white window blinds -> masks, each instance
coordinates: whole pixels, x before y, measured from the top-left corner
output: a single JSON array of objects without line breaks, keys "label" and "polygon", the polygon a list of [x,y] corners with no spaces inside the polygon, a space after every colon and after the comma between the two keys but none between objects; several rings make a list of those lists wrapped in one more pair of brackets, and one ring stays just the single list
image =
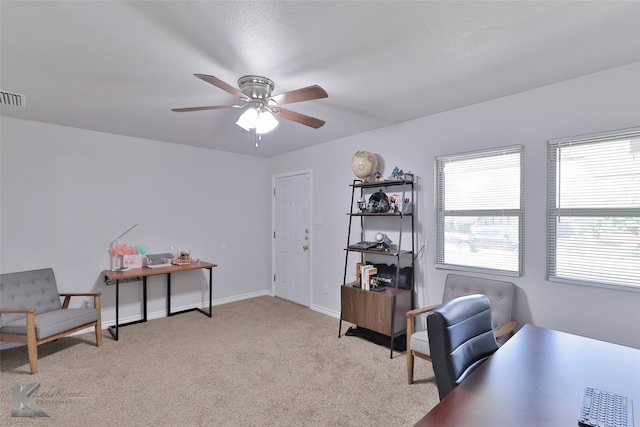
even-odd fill
[{"label": "white window blinds", "polygon": [[550,280],[636,290],[640,291],[640,127],[629,130],[548,141],[548,276]]},{"label": "white window blinds", "polygon": [[523,270],[524,226],[524,168],[523,164],[524,146],[517,146],[478,152],[436,157],[436,267],[450,269],[485,272],[515,276],[521,275]]}]

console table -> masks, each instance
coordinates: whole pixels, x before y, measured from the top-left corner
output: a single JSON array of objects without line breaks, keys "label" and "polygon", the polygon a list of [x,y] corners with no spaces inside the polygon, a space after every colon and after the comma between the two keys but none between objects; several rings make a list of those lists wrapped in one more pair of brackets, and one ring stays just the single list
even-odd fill
[{"label": "console table", "polygon": [[[119,339],[119,326],[125,326],[133,324],[142,323],[147,321],[147,277],[161,275],[166,275],[167,281],[167,317],[186,312],[193,311],[198,311],[212,318],[212,269],[218,265],[201,261],[196,261],[189,264],[181,265],[173,265],[165,267],[153,268],[145,267],[132,269],[127,271],[119,271],[105,270],[101,273],[105,276],[105,282],[109,285],[109,281],[114,282],[116,287],[115,306],[115,325],[108,328],[110,333],[116,341]],[[209,307],[208,312],[198,307],[179,311],[171,311],[171,274],[198,269],[209,269]],[[121,324],[119,322],[119,286],[121,281],[127,279],[142,279],[143,291],[143,315],[141,319]]]}]

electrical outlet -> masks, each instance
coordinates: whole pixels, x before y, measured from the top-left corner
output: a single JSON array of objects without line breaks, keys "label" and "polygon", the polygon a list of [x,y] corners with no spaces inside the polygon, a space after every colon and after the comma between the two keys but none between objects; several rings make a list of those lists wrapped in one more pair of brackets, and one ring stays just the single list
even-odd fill
[{"label": "electrical outlet", "polygon": [[86,298],[84,302],[84,307],[87,308],[91,308],[93,306],[92,301],[90,298]]},{"label": "electrical outlet", "polygon": [[328,294],[328,287],[325,283],[325,285],[323,285],[323,294]]},{"label": "electrical outlet", "polygon": [[203,280],[202,282],[201,280],[201,290],[205,290],[209,287],[208,286],[207,282]]}]

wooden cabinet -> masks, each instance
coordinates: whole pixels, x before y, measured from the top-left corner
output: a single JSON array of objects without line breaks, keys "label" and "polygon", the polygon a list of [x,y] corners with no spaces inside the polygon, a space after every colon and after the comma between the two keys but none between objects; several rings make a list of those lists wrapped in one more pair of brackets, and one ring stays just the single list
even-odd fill
[{"label": "wooden cabinet", "polygon": [[[349,284],[341,286],[341,315],[343,320],[390,337],[406,332],[406,319],[405,315],[412,307],[411,290],[398,289],[394,299],[395,289],[391,287],[380,292],[367,291]],[[392,317],[395,317],[395,321],[391,322]],[[392,324],[395,329],[392,333]]]},{"label": "wooden cabinet", "polygon": [[[341,311],[339,337],[342,333],[342,321],[353,323],[359,328],[364,328],[389,337],[389,344],[392,358],[395,339],[406,332],[406,312],[412,309],[413,295],[413,276],[415,241],[413,208],[414,196],[414,182],[401,180],[377,182],[372,183],[354,180],[352,186],[351,207],[349,213],[349,221],[343,281],[341,288]],[[356,266],[358,264],[383,264],[392,268],[391,282],[380,291],[369,290],[353,279],[356,275]],[[370,200],[372,195],[381,193],[388,194],[389,210],[372,207]],[[400,268],[412,267],[410,283],[403,283],[409,290],[398,286],[400,276]],[[366,245],[378,243],[380,232],[391,237],[391,243],[380,244],[370,248]]]}]

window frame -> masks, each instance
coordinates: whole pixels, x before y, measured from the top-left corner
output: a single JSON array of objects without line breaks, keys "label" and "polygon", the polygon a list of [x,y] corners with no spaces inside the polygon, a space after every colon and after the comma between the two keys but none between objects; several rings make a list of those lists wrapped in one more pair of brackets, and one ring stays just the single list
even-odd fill
[{"label": "window frame", "polygon": [[[511,277],[520,277],[524,275],[525,221],[525,145],[513,145],[504,147],[486,149],[468,152],[438,156],[435,159],[435,182],[434,186],[435,200],[435,231],[436,237],[435,268],[441,269],[492,274]],[[443,205],[446,198],[443,175],[444,165],[449,162],[477,158],[499,156],[506,154],[519,154],[520,183],[519,188],[519,209],[497,209],[449,210]],[[518,249],[517,271],[476,266],[463,265],[445,262],[445,218],[453,216],[484,217],[518,217]]]},{"label": "window frame", "polygon": [[565,148],[572,144],[577,145],[594,144],[618,140],[633,139],[640,139],[640,127],[632,128],[547,140],[547,191],[546,234],[546,279],[551,282],[571,284],[630,291],[640,292],[640,285],[633,285],[616,282],[608,282],[588,279],[583,277],[557,276],[557,269],[558,259],[557,250],[558,233],[557,219],[568,216],[577,217],[596,217],[609,218],[630,217],[635,218],[640,216],[640,208],[624,207],[605,207],[563,208],[561,203],[557,206],[558,192],[563,193],[568,189],[561,189],[557,181],[558,169],[559,158],[558,149]]}]

